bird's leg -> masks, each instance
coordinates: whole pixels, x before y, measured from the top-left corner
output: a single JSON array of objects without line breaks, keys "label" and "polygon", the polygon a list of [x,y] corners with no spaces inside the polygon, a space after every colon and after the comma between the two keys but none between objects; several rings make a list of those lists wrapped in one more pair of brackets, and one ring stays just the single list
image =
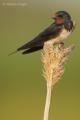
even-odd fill
[{"label": "bird's leg", "polygon": [[63,49],[64,47],[64,42],[61,42],[58,47],[59,49]]}]

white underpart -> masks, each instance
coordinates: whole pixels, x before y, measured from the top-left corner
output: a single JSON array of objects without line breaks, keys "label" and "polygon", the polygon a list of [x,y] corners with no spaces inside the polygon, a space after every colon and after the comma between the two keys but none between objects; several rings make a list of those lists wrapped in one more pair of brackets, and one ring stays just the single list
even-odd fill
[{"label": "white underpart", "polygon": [[58,37],[55,38],[48,41],[46,41],[50,44],[58,44],[62,42],[64,42],[65,39],[69,36],[71,32],[66,30],[67,29],[63,29]]}]

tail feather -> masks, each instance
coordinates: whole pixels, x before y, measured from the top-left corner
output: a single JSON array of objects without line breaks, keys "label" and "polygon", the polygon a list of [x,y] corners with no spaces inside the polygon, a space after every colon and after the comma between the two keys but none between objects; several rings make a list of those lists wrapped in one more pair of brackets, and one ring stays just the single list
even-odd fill
[{"label": "tail feather", "polygon": [[17,50],[13,52],[9,54],[7,55],[10,56],[18,52]]},{"label": "tail feather", "polygon": [[21,53],[23,54],[27,54],[38,51],[39,50],[43,48],[43,46],[38,46],[40,47],[35,47],[28,49]]},{"label": "tail feather", "polygon": [[31,48],[35,46],[36,44],[32,41],[31,41],[27,43],[18,48],[17,51],[19,51]]}]

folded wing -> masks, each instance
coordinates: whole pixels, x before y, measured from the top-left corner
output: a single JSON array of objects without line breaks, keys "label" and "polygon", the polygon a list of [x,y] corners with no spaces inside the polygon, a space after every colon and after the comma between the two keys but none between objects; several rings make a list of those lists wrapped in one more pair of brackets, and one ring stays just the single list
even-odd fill
[{"label": "folded wing", "polygon": [[39,36],[37,36],[29,42],[24,44],[24,45],[17,49],[17,51],[26,50],[22,53],[25,54],[39,50],[43,48],[44,42],[52,38],[54,38],[59,34],[61,30],[61,26],[58,26],[53,23],[54,24],[52,24],[42,32],[39,34],[37,35]]}]

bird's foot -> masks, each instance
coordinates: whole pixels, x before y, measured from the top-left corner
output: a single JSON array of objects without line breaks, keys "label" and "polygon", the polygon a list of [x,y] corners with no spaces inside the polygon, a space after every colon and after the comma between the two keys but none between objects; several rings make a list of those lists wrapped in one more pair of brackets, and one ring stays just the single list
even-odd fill
[{"label": "bird's foot", "polygon": [[65,43],[61,42],[58,47],[60,50],[63,49],[64,49],[64,44]]}]

